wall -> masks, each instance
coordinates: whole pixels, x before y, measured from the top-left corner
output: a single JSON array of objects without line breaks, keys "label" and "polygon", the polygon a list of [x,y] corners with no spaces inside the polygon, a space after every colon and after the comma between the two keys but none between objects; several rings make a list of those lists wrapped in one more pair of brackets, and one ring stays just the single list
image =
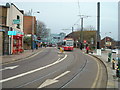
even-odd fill
[{"label": "wall", "polygon": [[[23,29],[25,34],[32,34],[32,30],[33,18],[32,16],[24,16],[24,26],[23,24],[24,28],[25,29]],[[34,16],[34,34],[36,34],[36,18]]]},{"label": "wall", "polygon": [[0,32],[0,57],[2,55],[3,47],[3,41],[2,43],[3,39],[3,32]]},{"label": "wall", "polygon": [[[8,16],[7,21],[7,26],[13,27],[12,28],[23,32],[23,15],[17,7],[13,4],[9,7],[11,8],[7,8],[7,18]],[[17,15],[21,16],[20,17],[20,29],[15,27],[17,27],[17,25],[15,24],[13,24],[13,20],[16,19],[17,19]]]},{"label": "wall", "polygon": [[7,13],[7,8],[3,6],[0,6],[0,25],[4,25],[5,26],[6,25]]},{"label": "wall", "polygon": [[[111,49],[116,48],[116,44],[118,43],[111,38],[110,37],[106,37],[106,42],[111,42],[111,45],[108,45],[106,44],[107,49],[108,48],[113,48]],[[101,41],[101,48],[105,48],[105,39],[104,37]]]}]

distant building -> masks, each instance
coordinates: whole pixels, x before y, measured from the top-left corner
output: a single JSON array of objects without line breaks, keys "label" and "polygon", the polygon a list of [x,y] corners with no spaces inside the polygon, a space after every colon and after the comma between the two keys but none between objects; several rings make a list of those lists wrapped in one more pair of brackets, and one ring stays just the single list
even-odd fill
[{"label": "distant building", "polygon": [[[95,47],[96,49],[96,40],[97,38],[96,37],[97,31],[83,31],[82,34],[83,38],[82,36],[82,42],[84,47],[86,44],[89,44],[90,47],[94,49]],[[76,47],[80,47],[81,40],[80,36],[81,38],[80,34],[81,36],[81,31],[75,31],[71,33],[66,36],[67,37],[73,38],[74,40],[74,46]]]},{"label": "distant building", "polygon": [[56,43],[60,42],[65,38],[66,34],[65,33],[61,33],[59,34],[51,34],[50,39],[51,37],[51,39],[50,43],[53,44],[58,44]]},{"label": "distant building", "polygon": [[112,49],[116,48],[117,42],[113,39],[110,37],[106,37],[102,39],[101,42],[101,48],[105,48]]},{"label": "distant building", "polygon": [[24,35],[23,30],[23,11],[18,9],[12,2],[11,4],[7,3],[6,6],[0,6],[0,30],[1,28],[0,32],[3,38],[2,41],[3,39],[3,51],[2,53],[3,55],[8,54],[12,54],[20,52],[24,51],[23,50],[23,33]]}]

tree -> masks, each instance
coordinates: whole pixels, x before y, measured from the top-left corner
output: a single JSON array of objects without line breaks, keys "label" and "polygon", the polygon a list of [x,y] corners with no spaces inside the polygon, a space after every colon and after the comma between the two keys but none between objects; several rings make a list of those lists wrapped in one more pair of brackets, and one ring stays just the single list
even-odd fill
[{"label": "tree", "polygon": [[37,36],[41,38],[41,39],[46,38],[49,36],[49,31],[46,27],[46,25],[42,22],[38,20],[37,21]]},{"label": "tree", "polygon": [[89,31],[94,31],[95,29],[95,27],[91,25],[88,26],[84,28],[85,32],[86,30]]},{"label": "tree", "polygon": [[29,46],[31,46],[31,37],[29,36],[24,36],[24,40],[23,38],[24,43],[28,45]]},{"label": "tree", "polygon": [[29,12],[25,12],[24,16],[32,16],[32,10],[27,11]]},{"label": "tree", "polygon": [[[95,31],[96,30],[94,26],[90,25],[88,26],[83,28],[83,31]],[[81,31],[81,28],[77,28],[77,31]]]}]

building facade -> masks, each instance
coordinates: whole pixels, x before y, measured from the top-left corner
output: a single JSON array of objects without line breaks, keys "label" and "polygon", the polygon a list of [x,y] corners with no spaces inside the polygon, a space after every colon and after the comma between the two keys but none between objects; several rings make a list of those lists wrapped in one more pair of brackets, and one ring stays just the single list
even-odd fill
[{"label": "building facade", "polygon": [[[29,35],[33,34],[36,34],[36,17],[34,16],[24,16],[24,26],[23,24],[24,29],[23,29],[25,34],[31,34]],[[33,23],[34,25],[34,31],[32,31],[33,27]],[[34,24],[33,22],[34,19]]]},{"label": "building facade", "polygon": [[2,6],[0,7],[1,9],[2,14],[0,15],[1,17],[0,21],[1,19],[2,23],[0,23],[1,26],[0,26],[3,31],[4,29],[3,40],[6,41],[2,43],[4,43],[7,48],[8,46],[7,53],[6,53],[6,49],[5,51],[3,47],[3,53],[4,51],[3,55],[5,54],[13,54],[21,52],[23,52],[23,33],[24,35],[23,30],[23,11],[19,10],[13,3],[8,4],[10,3],[7,3],[6,6]]},{"label": "building facade", "polygon": [[65,33],[62,33],[58,34],[51,34],[50,37],[51,38],[50,43],[53,44],[58,44],[56,43],[60,42],[65,38],[66,34]]},{"label": "building facade", "polygon": [[[73,38],[74,40],[74,47],[80,47],[81,41],[82,41],[83,46],[82,44],[83,49],[87,44],[89,45],[91,49],[95,49],[96,47],[97,39],[96,34],[97,36],[97,31],[96,30],[92,31],[94,30],[90,31],[86,31],[88,30],[82,32],[80,31],[76,31],[71,33],[66,36],[67,37]],[[82,39],[81,36],[81,32],[82,34]]]},{"label": "building facade", "polygon": [[[35,37],[36,33],[36,17],[34,16],[24,16],[24,21],[23,19],[24,23],[24,26],[23,24],[24,29],[23,30],[25,35],[24,40],[24,49],[29,49],[36,48],[33,46],[37,46],[34,44],[36,44],[35,39],[36,41],[36,35]],[[29,42],[27,41],[25,40],[29,40]],[[33,31],[33,29],[34,29],[34,30]]]},{"label": "building facade", "polygon": [[117,42],[110,37],[106,37],[102,39],[101,42],[101,48],[112,49],[117,48],[116,45],[117,47]]},{"label": "building facade", "polygon": [[6,24],[7,20],[7,7],[5,6],[0,6],[0,35],[1,41],[0,39],[1,43],[0,47],[1,51],[0,49],[1,53],[1,55],[9,54],[9,36],[7,35],[9,28],[10,27],[6,26],[7,22]]}]

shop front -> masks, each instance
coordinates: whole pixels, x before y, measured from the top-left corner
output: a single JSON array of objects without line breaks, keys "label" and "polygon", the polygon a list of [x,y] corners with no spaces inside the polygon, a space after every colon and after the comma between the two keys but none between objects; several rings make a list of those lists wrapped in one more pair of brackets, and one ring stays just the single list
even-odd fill
[{"label": "shop front", "polygon": [[13,54],[20,53],[24,51],[23,46],[23,35],[14,35],[13,38],[13,52],[12,50]]},{"label": "shop front", "polygon": [[10,54],[15,54],[20,53],[24,51],[23,46],[23,39],[24,33],[20,31],[14,31],[16,30],[12,31],[8,31],[8,34],[11,38],[12,36],[11,44],[12,42],[11,46],[12,48],[11,49],[12,53]]}]

